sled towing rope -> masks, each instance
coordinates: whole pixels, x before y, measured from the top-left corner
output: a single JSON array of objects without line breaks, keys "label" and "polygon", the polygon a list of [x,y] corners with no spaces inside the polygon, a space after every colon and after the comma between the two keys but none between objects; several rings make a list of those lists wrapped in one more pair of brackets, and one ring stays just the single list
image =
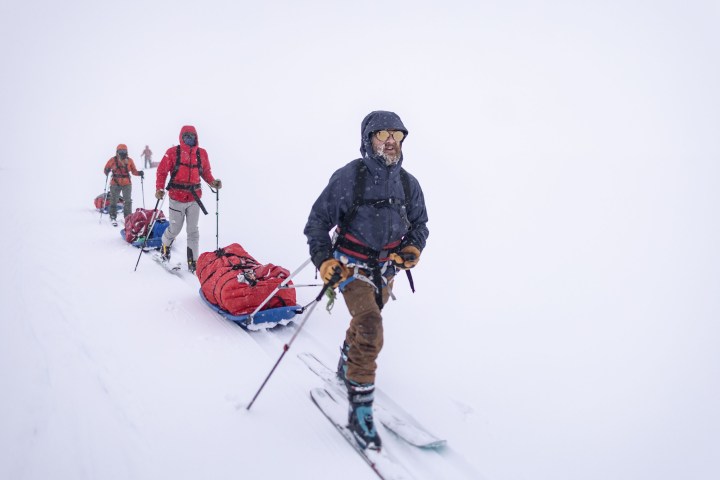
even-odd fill
[{"label": "sled towing rope", "polygon": [[210,189],[216,196],[216,251],[219,250],[219,189],[213,189],[211,186]]},{"label": "sled towing rope", "polygon": [[[161,199],[158,199],[154,208],[154,211],[151,223],[150,224],[146,233],[145,238],[141,247],[134,271],[136,271],[141,257],[147,244],[147,242],[153,229],[159,215],[158,205],[162,209]],[[163,195],[162,202],[164,204],[164,197]]]},{"label": "sled towing rope", "polygon": [[[333,285],[340,281],[342,272],[340,267],[338,266],[333,270],[333,274],[330,280],[324,284],[320,292],[314,300],[308,305],[302,308],[310,307],[297,329],[289,341],[283,347],[283,351],[265,379],[246,408],[249,411],[264,387],[272,375],[298,335],[321,299],[327,290]],[[297,273],[310,263],[311,259],[308,259],[289,277],[276,288],[276,292]],[[273,292],[268,299],[275,293]]]},{"label": "sled towing rope", "polygon": [[107,188],[109,175],[109,171],[106,175],[105,186],[104,188],[103,199],[100,210],[100,216],[99,223],[101,222],[103,213],[103,209],[105,208],[105,204],[107,201]]}]

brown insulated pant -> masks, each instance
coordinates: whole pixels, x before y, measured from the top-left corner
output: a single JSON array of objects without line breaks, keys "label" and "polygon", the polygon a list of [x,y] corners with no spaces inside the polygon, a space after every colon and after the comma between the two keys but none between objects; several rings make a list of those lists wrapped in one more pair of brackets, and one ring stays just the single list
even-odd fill
[{"label": "brown insulated pant", "polygon": [[[383,328],[381,312],[376,302],[374,287],[365,281],[354,280],[345,287],[343,294],[347,307],[352,317],[349,327],[346,333],[346,341],[349,346],[347,366],[347,378],[360,384],[375,383],[376,360],[383,346]],[[392,288],[392,279],[390,279],[387,286],[383,290],[383,306],[387,303],[389,296],[388,288]]]}]

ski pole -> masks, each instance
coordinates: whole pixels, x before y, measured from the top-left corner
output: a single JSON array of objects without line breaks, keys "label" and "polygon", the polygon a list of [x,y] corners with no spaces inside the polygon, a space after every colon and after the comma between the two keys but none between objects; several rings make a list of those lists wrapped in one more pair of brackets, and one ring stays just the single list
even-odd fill
[{"label": "ski pole", "polygon": [[286,287],[287,283],[301,271],[311,262],[311,258],[308,258],[307,260],[278,285],[250,315],[247,323],[252,324],[255,315],[264,307],[267,302],[271,300],[278,291],[283,288],[292,288],[290,287]]},{"label": "ski pole", "polygon": [[[152,221],[146,233],[145,238],[141,247],[140,251],[135,267],[134,271],[136,271],[139,264],[140,259],[148,240],[159,215],[158,210],[158,206],[161,202],[161,199],[157,199],[153,214]],[[164,195],[162,200],[164,203]]]},{"label": "ski pole", "polygon": [[305,315],[302,321],[288,343],[283,346],[283,351],[258,390],[246,408],[249,411],[252,406],[283,358],[302,329],[327,289],[341,280],[341,270],[339,266],[334,269],[334,270],[331,278],[323,287],[318,295],[312,303],[312,305],[309,310]]},{"label": "ski pole", "polygon": [[324,285],[322,284],[294,284],[291,286],[286,285],[280,286],[279,285],[278,289],[295,289],[303,287],[320,287]]},{"label": "ski pole", "polygon": [[103,199],[102,204],[100,210],[100,216],[99,223],[101,223],[101,221],[103,213],[103,209],[105,208],[105,204],[107,203],[107,187],[109,175],[109,171],[106,175],[105,188],[104,186]]},{"label": "ski pole", "polygon": [[215,193],[216,197],[216,251],[219,250],[219,189],[215,189],[215,190],[211,187],[210,186],[210,190]]},{"label": "ski pole", "polygon": [[145,209],[145,205],[144,186],[144,176],[145,175],[141,176],[141,187],[143,203],[143,209]]}]

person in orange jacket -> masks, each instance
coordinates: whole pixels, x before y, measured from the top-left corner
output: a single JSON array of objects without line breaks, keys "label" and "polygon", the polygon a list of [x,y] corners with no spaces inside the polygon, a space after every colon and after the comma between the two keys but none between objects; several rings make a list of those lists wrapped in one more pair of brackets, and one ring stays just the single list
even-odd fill
[{"label": "person in orange jacket", "polygon": [[144,172],[137,170],[133,160],[128,157],[128,150],[126,144],[119,144],[116,149],[116,155],[110,158],[107,162],[104,168],[104,172],[107,177],[112,172],[112,179],[110,185],[110,199],[109,214],[113,226],[117,226],[117,204],[120,193],[122,194],[124,201],[123,215],[126,219],[132,212],[132,186],[130,175],[131,173],[144,179]]},{"label": "person in orange jacket", "polygon": [[[200,210],[207,213],[201,201],[202,192],[200,179],[204,180],[214,188],[220,189],[222,184],[220,179],[214,179],[206,150],[199,146],[197,131],[194,126],[182,126],[180,133],[180,144],[168,149],[158,166],[156,177],[156,196],[158,200],[164,198],[166,188],[169,193],[169,225],[162,237],[161,254],[164,262],[170,260],[170,248],[175,239],[179,234],[186,220],[188,270],[194,273],[197,259],[199,254],[199,229],[198,225]],[[166,187],[165,180],[170,173],[170,180]]]}]

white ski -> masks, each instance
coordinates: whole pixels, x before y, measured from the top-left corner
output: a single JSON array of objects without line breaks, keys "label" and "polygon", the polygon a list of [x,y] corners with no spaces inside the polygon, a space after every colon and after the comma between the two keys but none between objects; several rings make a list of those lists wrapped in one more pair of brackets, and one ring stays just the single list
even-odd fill
[{"label": "white ski", "polygon": [[[392,400],[376,388],[373,407],[375,419],[380,422],[383,426],[408,443],[417,447],[431,449],[444,447],[448,443],[429,432],[407,413],[395,405]],[[324,381],[326,385],[339,395],[346,396],[347,392],[345,385],[337,376],[335,371],[329,368],[311,353],[303,352],[297,356],[316,374]]]},{"label": "white ski", "polygon": [[347,427],[348,402],[343,395],[339,397],[322,388],[315,388],[309,392],[314,403],[354,449],[368,464],[379,477],[384,480],[394,480],[411,479],[412,477],[409,473],[384,447],[379,450],[361,448],[354,435]]},{"label": "white ski", "polygon": [[166,270],[171,273],[178,275],[181,273],[182,263],[180,262],[164,261],[160,252],[155,251],[151,255],[154,261],[162,266]]}]

